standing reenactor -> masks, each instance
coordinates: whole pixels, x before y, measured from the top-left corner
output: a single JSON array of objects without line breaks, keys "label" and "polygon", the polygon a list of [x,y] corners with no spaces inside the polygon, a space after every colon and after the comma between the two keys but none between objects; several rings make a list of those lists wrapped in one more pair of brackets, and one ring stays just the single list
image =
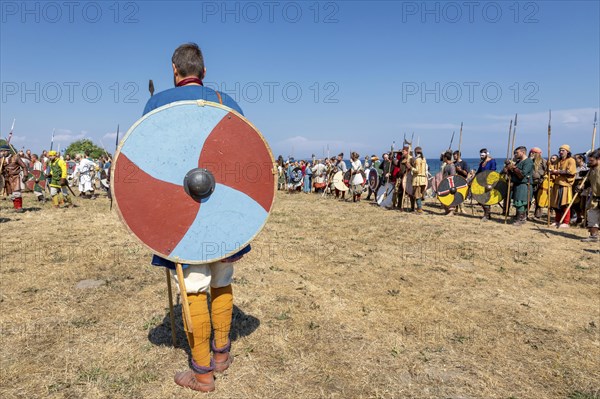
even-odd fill
[{"label": "standing reenactor", "polygon": [[[442,170],[442,178],[444,179],[448,177],[456,175],[456,170],[453,161],[453,155],[451,149],[442,154],[441,158],[443,162],[441,172]],[[445,215],[450,216],[454,216],[455,207],[443,205],[445,211]]]},{"label": "standing reenactor", "polygon": [[542,151],[539,147],[534,147],[530,150],[529,155],[530,159],[533,161],[532,182],[532,197],[535,198],[535,206],[534,217],[537,218],[541,217],[542,208],[539,203],[540,194],[540,190],[542,190],[547,170],[547,165],[545,161],[542,156]]},{"label": "standing reenactor", "polygon": [[[344,154],[340,153],[337,157],[334,168],[335,174],[339,171],[341,171],[344,176],[347,170],[347,167],[343,159]],[[345,192],[341,191],[336,188],[335,189],[335,194],[336,198],[339,198],[341,192],[341,200],[345,200]]]},{"label": "standing reenactor", "polygon": [[566,144],[560,147],[558,160],[555,167],[549,172],[554,178],[554,184],[551,192],[550,205],[555,211],[555,223],[557,227],[564,228],[568,228],[570,220],[570,209],[567,209],[572,199],[572,189],[576,174],[576,163],[571,154],[570,146]]},{"label": "standing reenactor", "polygon": [[66,204],[67,207],[73,205],[67,189],[67,169],[65,161],[59,157],[57,152],[53,150],[48,152],[49,165],[50,189],[54,208],[59,208],[60,205]]},{"label": "standing reenactor", "polygon": [[27,167],[19,155],[17,154],[10,155],[11,148],[7,145],[0,147],[0,169],[5,181],[5,187],[0,188],[2,190],[6,190],[6,193],[11,196],[15,212],[21,213],[24,212],[22,207],[23,201],[21,192],[22,184],[26,181],[28,172]]},{"label": "standing reenactor", "polygon": [[[485,148],[480,150],[480,162],[476,174],[485,171],[496,171],[497,168],[496,161],[491,155],[489,151]],[[491,205],[481,205],[484,212],[484,216],[482,217],[482,221],[489,221],[491,218]]]},{"label": "standing reenactor", "polygon": [[514,159],[516,163],[510,162],[505,166],[505,171],[510,177],[513,186],[512,193],[512,200],[517,212],[515,225],[520,226],[526,223],[527,217],[527,209],[531,196],[531,177],[533,170],[533,161],[527,155],[527,149],[523,145],[514,150]]},{"label": "standing reenactor", "polygon": [[599,242],[599,235],[598,235],[600,224],[600,149],[597,149],[588,156],[588,165],[589,169],[588,176],[586,183],[590,191],[589,195],[591,200],[587,212],[587,225],[590,236],[580,241],[586,242]]},{"label": "standing reenactor", "polygon": [[418,146],[414,149],[415,155],[411,166],[413,193],[413,197],[416,202],[417,208],[417,214],[423,214],[422,203],[427,185],[427,163],[422,151],[422,148]]}]

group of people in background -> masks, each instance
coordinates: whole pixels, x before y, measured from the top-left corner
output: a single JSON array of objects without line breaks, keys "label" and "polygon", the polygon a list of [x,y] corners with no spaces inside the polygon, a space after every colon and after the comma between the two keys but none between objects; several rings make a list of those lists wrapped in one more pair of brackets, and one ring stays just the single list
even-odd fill
[{"label": "group of people in background", "polygon": [[[513,157],[498,165],[487,149],[480,149],[480,161],[477,169],[470,169],[459,151],[447,150],[440,155],[441,166],[440,179],[461,175],[469,185],[477,174],[487,171],[497,171],[510,185],[509,198],[504,198],[499,204],[503,214],[508,214],[511,204],[515,209],[513,225],[520,226],[533,219],[543,220],[550,216],[542,214],[545,208],[553,216],[554,226],[563,229],[573,226],[587,227],[591,235],[584,240],[597,242],[600,219],[600,181],[597,164],[600,157],[600,149],[579,154],[572,154],[570,145],[564,144],[559,147],[558,154],[551,156],[549,162],[543,157],[541,148],[535,147],[528,150],[524,145],[514,149]],[[429,172],[429,168],[421,147],[412,148],[408,143],[401,150],[366,157],[361,161],[357,152],[352,152],[349,165],[345,162],[343,152],[332,158],[305,160],[284,160],[282,156],[278,156],[278,189],[290,192],[319,193],[345,201],[360,202],[362,195],[366,193],[366,200],[377,200],[377,193],[384,186],[393,187],[385,196],[392,195],[390,209],[413,212],[423,214],[423,202],[427,196],[436,196],[431,184],[434,177]],[[348,190],[339,190],[334,183],[334,176],[339,172],[348,177],[344,180]],[[374,190],[366,179],[372,169],[377,172],[379,184]],[[483,222],[492,219],[492,205],[481,205],[483,209]],[[460,205],[456,207],[444,206],[445,214],[450,216],[464,211]],[[411,187],[406,186],[408,180]]]},{"label": "group of people in background", "polygon": [[71,196],[75,194],[71,187],[78,187],[79,197],[87,199],[96,199],[96,189],[108,189],[109,172],[112,160],[108,154],[93,159],[89,153],[67,154],[61,155],[55,150],[42,151],[41,156],[27,151],[15,151],[14,147],[6,145],[0,147],[0,196],[12,199],[15,212],[24,212],[22,192],[33,191],[38,201],[44,203],[50,197],[55,208],[74,206]]}]

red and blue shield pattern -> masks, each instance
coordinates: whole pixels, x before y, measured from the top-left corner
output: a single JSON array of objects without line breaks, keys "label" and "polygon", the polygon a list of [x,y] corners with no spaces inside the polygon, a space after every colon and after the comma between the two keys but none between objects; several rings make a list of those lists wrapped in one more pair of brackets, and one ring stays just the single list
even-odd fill
[{"label": "red and blue shield pattern", "polygon": [[[258,130],[240,114],[225,106],[203,100],[193,101],[178,101],[156,109],[144,116],[131,127],[119,145],[111,171],[111,191],[120,217],[130,231],[154,253],[174,262],[192,264],[210,263],[228,257],[247,245],[262,229],[270,213],[275,195],[277,174],[274,160],[270,148]],[[197,202],[184,191],[183,182],[185,175],[194,168],[206,168],[213,174],[216,183],[214,191],[209,197]]]}]

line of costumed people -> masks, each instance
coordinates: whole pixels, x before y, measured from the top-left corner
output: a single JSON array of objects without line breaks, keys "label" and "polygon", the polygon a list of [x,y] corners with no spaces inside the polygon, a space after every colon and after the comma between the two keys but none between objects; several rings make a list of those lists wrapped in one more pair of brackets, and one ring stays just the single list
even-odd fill
[{"label": "line of costumed people", "polygon": [[[522,145],[513,150],[513,158],[506,160],[501,170],[487,148],[480,149],[480,161],[477,169],[470,169],[459,151],[447,150],[440,155],[441,169],[434,177],[429,172],[429,168],[421,147],[416,147],[413,152],[409,143],[400,150],[366,157],[361,161],[357,152],[351,152],[350,167],[345,163],[343,152],[332,158],[317,159],[313,156],[311,161],[278,158],[278,188],[290,192],[318,193],[325,197],[334,197],[344,201],[360,202],[363,193],[367,193],[366,200],[379,201],[378,192],[383,192],[382,187],[390,187],[384,194],[388,203],[384,208],[423,214],[423,200],[437,196],[436,183],[451,176],[462,176],[470,187],[476,175],[485,172],[499,172],[502,179],[509,183],[510,191],[504,194],[510,198],[497,201],[503,215],[507,215],[509,205],[513,205],[516,211],[513,220],[513,225],[520,226],[533,219],[545,220],[548,214],[543,215],[543,210],[547,208],[554,219],[554,226],[563,229],[573,225],[588,228],[590,235],[585,241],[598,241],[598,219],[600,192],[598,170],[599,149],[583,154],[572,154],[570,145],[560,145],[558,154],[550,156],[550,161],[544,160],[540,147],[533,147],[529,151]],[[450,206],[442,204],[446,215],[464,212],[462,205]],[[492,205],[482,203],[483,221],[492,220]],[[377,185],[371,184],[372,169],[377,173]],[[344,183],[346,190],[336,180],[336,176]],[[474,197],[470,191],[465,199]]]},{"label": "line of costumed people", "polygon": [[74,207],[71,195],[75,195],[70,187],[78,187],[80,197],[91,199],[97,198],[96,189],[101,188],[108,191],[108,179],[111,162],[111,158],[107,155],[94,160],[89,155],[83,154],[76,154],[73,161],[68,153],[62,156],[55,150],[43,151],[41,157],[36,154],[32,154],[30,150],[17,152],[11,145],[2,145],[0,149],[0,194],[5,195],[13,201],[14,212],[24,213],[22,192],[33,192],[38,202],[45,203],[48,195],[52,198],[52,203],[55,208],[64,207]]}]

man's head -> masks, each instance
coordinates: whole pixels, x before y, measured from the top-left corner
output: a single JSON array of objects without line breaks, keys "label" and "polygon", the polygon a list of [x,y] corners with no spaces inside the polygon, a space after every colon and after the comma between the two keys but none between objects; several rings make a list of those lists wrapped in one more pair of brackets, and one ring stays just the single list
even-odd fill
[{"label": "man's head", "polygon": [[454,151],[453,154],[453,158],[456,162],[457,161],[460,159],[461,155],[459,151]]},{"label": "man's head", "polygon": [[200,79],[204,78],[206,70],[202,53],[198,45],[194,43],[187,43],[178,47],[174,52],[172,58],[172,64],[174,76],[174,81],[175,85],[185,78],[196,77]]},{"label": "man's head", "polygon": [[554,154],[552,156],[551,154],[550,161],[552,163],[556,163],[558,160],[558,155]]},{"label": "man's head", "polygon": [[526,158],[527,156],[527,150],[525,146],[518,146],[514,151],[514,157],[521,160]]},{"label": "man's head", "polygon": [[418,146],[414,149],[415,155],[416,156],[423,156],[422,149],[420,146]]},{"label": "man's head", "polygon": [[443,161],[447,162],[448,163],[452,161],[452,157],[453,157],[452,151],[448,150],[443,155]]},{"label": "man's head", "polygon": [[532,147],[529,152],[529,156],[531,159],[535,159],[539,157],[541,157],[542,151],[539,147]]},{"label": "man's head", "polygon": [[591,168],[597,168],[600,163],[600,149],[598,149],[589,154],[588,159],[588,166]]},{"label": "man's head", "polygon": [[483,162],[485,160],[489,157],[489,153],[487,149],[486,148],[482,148],[480,151],[480,158]]},{"label": "man's head", "polygon": [[50,160],[52,161],[57,158],[58,155],[57,151],[51,150],[52,151],[48,151],[47,155]]},{"label": "man's head", "polygon": [[384,153],[383,155],[382,153],[382,158],[386,161],[390,160],[389,159],[389,155],[388,153]]},{"label": "man's head", "polygon": [[10,153],[10,147],[6,145],[0,147],[0,156],[5,157]]},{"label": "man's head", "polygon": [[37,154],[33,154],[32,153],[31,158],[33,162],[37,161],[39,157],[38,156]]},{"label": "man's head", "polygon": [[569,145],[565,144],[559,147],[559,156],[561,159],[565,159],[569,157],[571,157],[571,150]]},{"label": "man's head", "polygon": [[337,159],[338,161],[342,161],[343,159],[344,154],[343,153],[339,153],[341,154],[338,154]]}]

